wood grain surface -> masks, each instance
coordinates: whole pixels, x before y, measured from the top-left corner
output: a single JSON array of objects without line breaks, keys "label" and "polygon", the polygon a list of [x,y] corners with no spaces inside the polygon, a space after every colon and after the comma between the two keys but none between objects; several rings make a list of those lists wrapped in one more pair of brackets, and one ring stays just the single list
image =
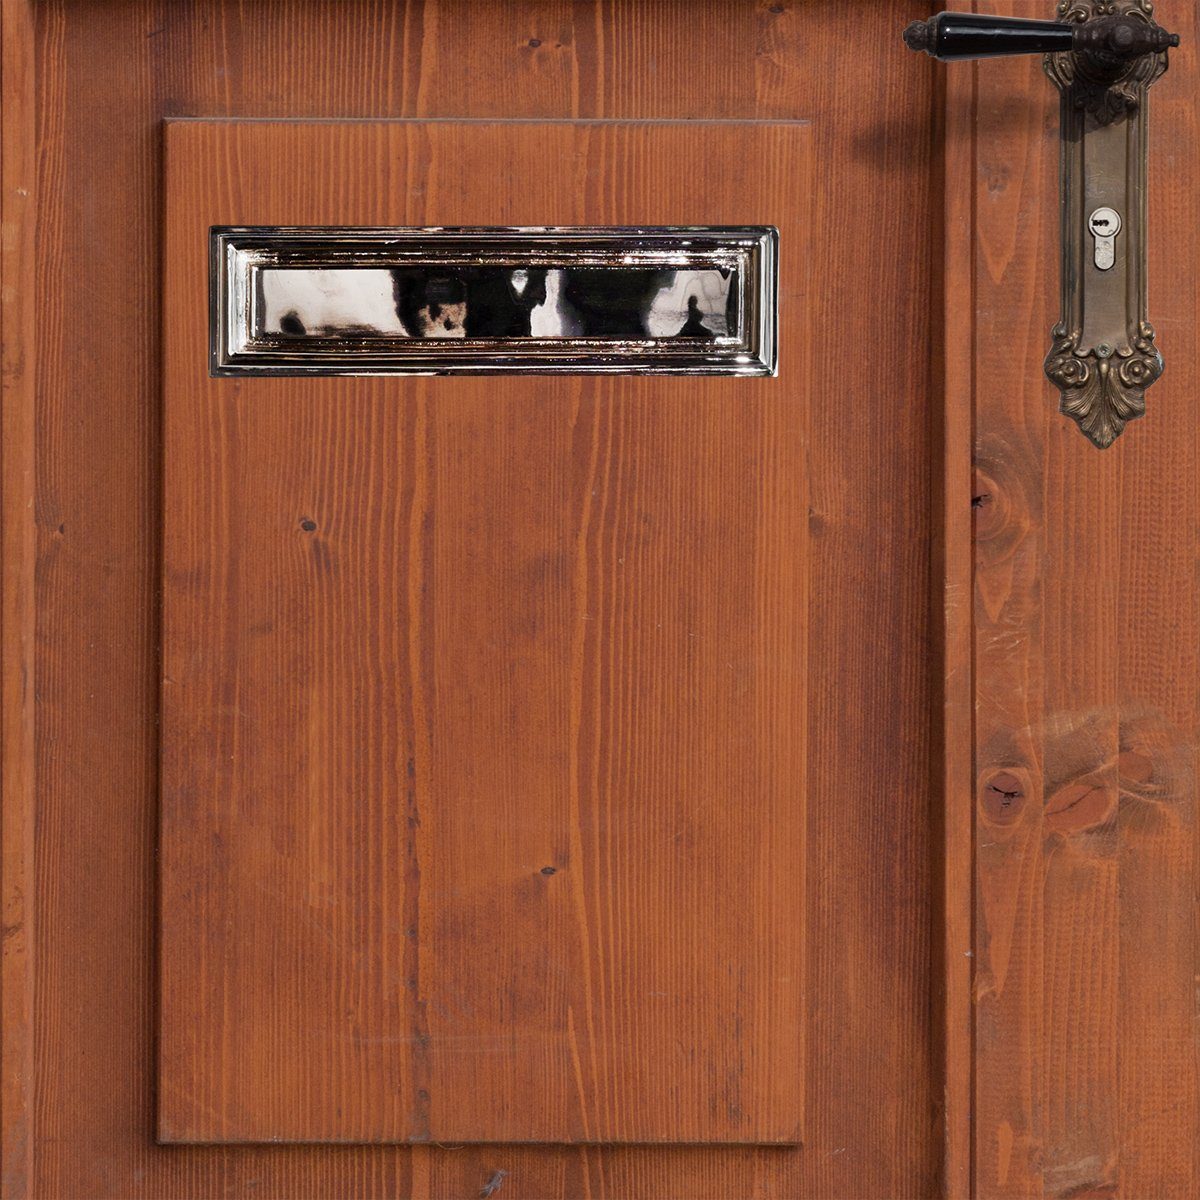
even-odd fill
[{"label": "wood grain surface", "polygon": [[[447,122],[387,123],[172,122],[167,131],[164,347],[164,530],[159,1129],[163,1141],[800,1142],[803,1081],[807,541],[806,437],[815,315],[809,311],[810,126],[789,122]],[[691,377],[210,378],[208,363],[209,228],[290,223],[310,225],[776,225],[780,240],[780,373],[774,379]]]},{"label": "wood grain surface", "polygon": [[[1058,101],[1036,60],[1000,62],[979,69],[974,183],[975,417],[977,431],[975,641],[977,756],[976,1194],[985,1197],[1190,1197],[1200,1188],[1195,979],[1200,962],[1197,923],[1196,732],[1200,718],[1197,683],[1200,613],[1196,584],[1198,424],[1196,362],[1196,16],[1191,4],[1156,4],[1158,20],[1184,35],[1169,72],[1151,94],[1150,302],[1168,369],[1148,395],[1148,411],[1106,452],[1097,452],[1057,410],[1057,395],[1041,377],[1040,362],[1058,314]],[[1024,2],[1016,15],[1045,16],[1046,4]],[[1011,13],[1009,2],[979,8]]]},{"label": "wood grain surface", "polygon": [[3,952],[0,958],[0,1127],[0,1194],[23,1195],[29,1190],[33,1152],[31,1125],[34,1096],[33,1024],[34,1020],[34,706],[33,683],[37,538],[32,500],[34,486],[36,405],[35,236],[36,143],[17,131],[32,129],[36,105],[33,14],[25,3],[0,7],[0,108],[5,134],[0,140],[0,326],[4,335],[0,356],[0,448],[2,452],[2,489],[0,493],[0,554],[2,558],[2,600],[0,604],[0,656],[4,665],[0,706],[0,799],[0,903],[3,925]]},{"label": "wood grain surface", "polygon": [[[930,736],[934,679],[930,666],[931,407],[930,330],[932,67],[898,51],[894,33],[926,5],[877,1],[817,8],[796,3],[327,3],[44,2],[35,7],[37,114],[23,125],[37,159],[36,751],[33,906],[34,976],[31,1174],[10,1192],[41,1197],[456,1197],[476,1195],[497,1179],[501,1197],[904,1197],[930,1194],[936,1161],[930,1018]],[[802,1148],[440,1147],[159,1147],[153,1144],[161,454],[159,304],[162,243],[161,121],[168,116],[811,119],[818,181],[812,197],[817,355],[809,434],[809,638],[805,1143]]]},{"label": "wood grain surface", "polygon": [[935,976],[932,999],[939,1080],[942,1087],[939,1121],[942,1142],[940,1192],[947,1197],[972,1196],[973,1031],[974,869],[974,791],[973,539],[974,352],[975,311],[973,281],[974,226],[975,100],[971,70],[940,71],[935,133],[942,145],[941,172],[936,176],[942,213],[942,243],[935,271],[935,304],[940,304],[942,319],[932,347],[935,380],[944,400],[936,417],[932,457],[943,483],[936,493],[933,590],[941,712],[935,735],[934,786],[935,875],[933,901],[940,936],[935,938]]}]

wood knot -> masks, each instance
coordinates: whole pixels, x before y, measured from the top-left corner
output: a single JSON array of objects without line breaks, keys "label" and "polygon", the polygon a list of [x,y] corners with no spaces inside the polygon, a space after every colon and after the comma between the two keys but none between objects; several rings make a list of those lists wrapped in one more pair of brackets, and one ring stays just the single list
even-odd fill
[{"label": "wood knot", "polygon": [[994,824],[1005,825],[1015,822],[1025,808],[1027,788],[1021,779],[1011,770],[1000,770],[982,778],[980,792],[980,803],[986,818]]},{"label": "wood knot", "polygon": [[1115,811],[1117,800],[1116,790],[1106,785],[1104,781],[1096,777],[1087,777],[1067,783],[1046,800],[1043,824],[1045,831],[1063,834],[1073,834],[1105,824]]},{"label": "wood knot", "polygon": [[1004,495],[995,480],[982,470],[976,470],[972,490],[971,499],[976,537],[982,539],[991,538],[1001,531],[1009,521],[1009,508]]}]

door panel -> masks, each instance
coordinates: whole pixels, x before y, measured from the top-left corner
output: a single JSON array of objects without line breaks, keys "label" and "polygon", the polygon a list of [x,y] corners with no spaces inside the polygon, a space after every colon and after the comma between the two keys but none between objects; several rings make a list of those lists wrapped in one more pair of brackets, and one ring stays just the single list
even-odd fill
[{"label": "door panel", "polygon": [[[168,126],[164,335],[164,543],[159,1130],[164,1141],[549,1141],[798,1142],[802,1111],[807,506],[805,461],[809,384],[809,126],[789,123],[181,123]],[[697,225],[777,225],[784,323],[779,377],[542,376],[212,379],[208,368],[209,228],[221,225]]]}]

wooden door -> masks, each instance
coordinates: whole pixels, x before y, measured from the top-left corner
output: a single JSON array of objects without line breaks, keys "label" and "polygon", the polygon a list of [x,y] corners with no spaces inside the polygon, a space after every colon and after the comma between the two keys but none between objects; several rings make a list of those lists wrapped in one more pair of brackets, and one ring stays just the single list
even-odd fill
[{"label": "wooden door", "polygon": [[[906,54],[898,36],[924,3],[608,2],[5,0],[2,13],[3,597],[3,1196],[10,1197],[846,1198],[953,1196],[1192,1196],[1197,1190],[1194,510],[1191,393],[1194,14],[1171,2],[1158,15],[1186,39],[1155,95],[1151,283],[1170,364],[1145,418],[1102,454],[1057,413],[1039,364],[1056,289],[1056,98],[1032,60],[947,70]],[[240,226],[773,226],[779,237],[777,376],[212,377],[209,358],[210,229]]]}]

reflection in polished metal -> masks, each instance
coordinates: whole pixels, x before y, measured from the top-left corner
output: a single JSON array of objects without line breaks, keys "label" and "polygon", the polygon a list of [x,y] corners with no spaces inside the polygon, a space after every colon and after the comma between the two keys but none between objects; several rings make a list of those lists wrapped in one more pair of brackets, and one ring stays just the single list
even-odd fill
[{"label": "reflection in polished metal", "polygon": [[438,374],[468,372],[658,373],[767,375],[775,373],[777,233],[770,227],[379,229],[288,227],[240,228],[212,229],[212,369],[214,374]]}]

